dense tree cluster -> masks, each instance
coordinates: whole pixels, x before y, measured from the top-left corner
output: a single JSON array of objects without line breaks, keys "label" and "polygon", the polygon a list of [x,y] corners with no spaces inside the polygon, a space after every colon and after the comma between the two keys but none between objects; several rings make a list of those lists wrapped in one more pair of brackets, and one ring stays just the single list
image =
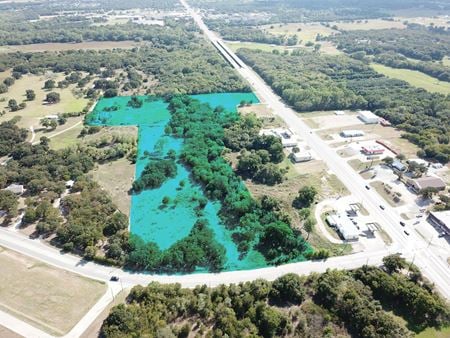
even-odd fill
[{"label": "dense tree cluster", "polygon": [[100,240],[105,238],[105,234],[113,235],[119,231],[124,230],[128,228],[128,220],[126,216],[118,211],[108,195],[100,188],[98,184],[90,180],[84,179],[79,179],[72,188],[72,192],[77,193],[69,195],[62,200],[61,204],[67,221],[57,228],[55,241],[62,245],[63,249],[70,251],[74,250],[80,252],[89,257],[94,256],[97,249],[97,245]]},{"label": "dense tree cluster", "polygon": [[18,119],[13,119],[11,120],[0,123],[0,157],[9,154],[14,148],[16,146],[26,140],[28,133],[26,129],[19,128],[16,124]]},{"label": "dense tree cluster", "polygon": [[[101,333],[102,337],[129,337],[153,335],[157,337],[177,337],[200,336],[225,337],[325,337],[399,338],[412,337],[414,332],[420,332],[427,326],[444,326],[449,324],[449,307],[434,291],[421,282],[412,280],[410,274],[404,274],[399,271],[387,273],[383,268],[365,266],[350,272],[330,270],[322,274],[314,274],[304,278],[291,273],[281,277],[272,282],[261,280],[237,284],[223,285],[210,289],[205,285],[190,289],[181,288],[178,284],[163,285],[151,282],[147,287],[138,286],[132,289],[126,303],[113,308],[103,324]],[[414,325],[425,319],[422,326]],[[401,310],[410,308],[411,313]]]},{"label": "dense tree cluster", "polygon": [[262,124],[254,114],[243,116],[235,123],[224,130],[224,143],[226,147],[235,152],[240,152],[239,159],[237,166],[237,172],[244,178],[250,178],[255,182],[270,185],[281,183],[283,179],[284,173],[276,164],[282,162],[285,156],[283,151],[283,147],[280,139],[272,135],[258,135]]},{"label": "dense tree cluster", "polygon": [[369,109],[390,121],[393,125],[406,132],[403,136],[423,149],[419,152],[419,156],[437,160],[443,163],[447,163],[450,156],[450,132],[449,127],[450,97],[440,94],[430,93],[422,89],[412,87],[403,81],[390,79],[376,72],[369,66],[360,61],[344,56],[319,55],[315,53],[295,51],[290,55],[279,55],[256,50],[241,49],[237,53],[251,66],[271,85],[273,89],[298,111],[328,110],[343,109]]},{"label": "dense tree cluster", "polygon": [[[5,2],[0,4],[0,10],[10,14],[20,11],[23,17],[27,19],[35,19],[39,18],[39,15],[60,15],[62,11],[75,11],[78,13],[93,13],[104,13],[105,11],[134,9],[136,8],[145,9],[145,8],[157,10],[172,10],[181,7],[181,4],[175,0],[167,0],[163,1],[157,0],[127,0],[126,2],[121,0],[87,0],[80,3],[75,3],[70,0],[60,0],[52,2],[51,7],[47,3],[35,2]],[[71,20],[76,21],[79,19],[79,15],[71,15]]]},{"label": "dense tree cluster", "polygon": [[441,60],[445,56],[450,54],[450,31],[444,31],[436,30],[418,25],[409,25],[407,29],[391,29],[346,31],[341,34],[334,35],[328,38],[337,44],[338,48],[348,53],[363,51],[370,55],[375,55],[390,52],[394,52],[407,57],[424,61]]},{"label": "dense tree cluster", "polygon": [[172,273],[177,272],[192,272],[198,268],[205,268],[212,272],[221,270],[226,260],[225,249],[222,245],[218,243],[213,232],[209,229],[207,220],[202,219],[198,219],[191,230],[188,236],[176,242],[166,250],[160,250],[155,242],[146,243],[140,238],[136,236],[131,237],[129,245],[129,253],[125,264],[132,269]]},{"label": "dense tree cluster", "polygon": [[[61,43],[91,41],[116,41],[139,40],[149,41],[153,45],[173,44],[175,39],[178,44],[183,45],[183,39],[189,40],[192,39],[192,35],[196,28],[190,21],[184,21],[182,25],[174,21],[166,20],[166,26],[152,25],[145,25],[133,23],[129,23],[117,25],[92,25],[93,22],[89,19],[80,16],[76,22],[70,17],[58,17],[53,19],[37,21],[13,20],[6,18],[0,22],[0,45],[18,45],[55,42],[53,43]],[[167,29],[167,26],[172,29]]]},{"label": "dense tree cluster", "polygon": [[[224,128],[229,127],[238,119],[238,115],[225,112],[218,114],[209,105],[203,104],[187,96],[179,96],[170,100],[169,108],[173,114],[168,129],[176,136],[184,138],[184,145],[180,156],[182,161],[191,169],[193,179],[203,186],[208,197],[222,202],[221,215],[224,221],[234,232],[233,237],[238,245],[238,249],[244,254],[254,246],[266,257],[268,263],[277,264],[301,258],[309,248],[298,233],[291,228],[288,221],[280,220],[280,215],[273,205],[268,204],[265,208],[257,203],[252,197],[241,180],[233,171],[231,167],[222,156],[224,145]],[[239,144],[242,140],[238,140],[232,143]]]},{"label": "dense tree cluster", "polygon": [[167,179],[175,177],[177,173],[177,169],[176,164],[174,159],[154,159],[149,162],[145,167],[139,178],[133,182],[132,187],[133,192],[139,192],[146,189],[154,189],[160,187]]}]

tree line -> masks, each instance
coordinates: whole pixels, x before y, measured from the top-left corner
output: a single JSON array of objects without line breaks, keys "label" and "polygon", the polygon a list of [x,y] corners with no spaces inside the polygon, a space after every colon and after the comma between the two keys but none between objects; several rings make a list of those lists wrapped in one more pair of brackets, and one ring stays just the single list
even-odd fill
[{"label": "tree line", "polygon": [[278,278],[272,282],[260,279],[250,282],[218,286],[213,289],[202,284],[192,289],[186,289],[177,284],[164,285],[153,282],[146,287],[138,286],[133,288],[125,303],[114,307],[102,325],[101,337],[128,337],[152,335],[158,337],[199,337],[203,336],[222,337],[351,337],[374,338],[410,337],[428,327],[441,327],[449,324],[450,312],[448,305],[423,279],[415,266],[394,255],[385,257],[383,267],[364,266],[352,271],[329,270],[321,274],[312,274],[304,278],[291,273]]}]

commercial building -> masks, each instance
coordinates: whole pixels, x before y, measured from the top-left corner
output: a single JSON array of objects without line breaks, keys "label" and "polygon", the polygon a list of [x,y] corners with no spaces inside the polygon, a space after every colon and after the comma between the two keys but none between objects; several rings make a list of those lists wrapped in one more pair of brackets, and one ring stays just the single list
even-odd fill
[{"label": "commercial building", "polygon": [[419,193],[423,190],[427,188],[434,188],[438,190],[443,190],[446,188],[446,184],[441,178],[434,176],[426,176],[416,179],[409,179],[408,181],[408,185],[411,186],[413,190],[417,193]]},{"label": "commercial building", "polygon": [[431,212],[430,213],[428,217],[428,221],[434,225],[437,226],[444,232],[448,235],[450,235],[450,210],[445,210],[447,211]]},{"label": "commercial building", "polygon": [[352,137],[356,137],[363,136],[366,134],[361,130],[344,130],[341,132],[341,136],[347,138]]},{"label": "commercial building", "polygon": [[348,217],[338,214],[334,214],[332,215],[328,215],[326,219],[327,223],[332,227],[336,229],[344,240],[349,241],[354,241],[359,239],[359,231],[356,227],[351,221]]},{"label": "commercial building", "polygon": [[360,111],[358,114],[359,119],[363,121],[366,124],[378,124],[379,120],[379,117],[370,111]]},{"label": "commercial building", "polygon": [[385,149],[385,148],[380,145],[376,144],[372,144],[374,145],[366,145],[361,147],[361,151],[366,155],[379,155],[384,153]]}]

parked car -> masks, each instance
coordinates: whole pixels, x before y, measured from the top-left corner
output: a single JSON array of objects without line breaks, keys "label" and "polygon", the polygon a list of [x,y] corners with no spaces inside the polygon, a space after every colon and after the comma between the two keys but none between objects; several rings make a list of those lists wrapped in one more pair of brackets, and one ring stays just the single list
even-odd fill
[{"label": "parked car", "polygon": [[444,232],[441,233],[437,236],[440,238],[447,236],[446,235],[448,234]]},{"label": "parked car", "polygon": [[385,207],[382,205],[378,206],[383,210],[385,210]]},{"label": "parked car", "polygon": [[370,187],[367,185],[364,187],[368,190],[370,190]]},{"label": "parked car", "polygon": [[402,221],[400,221],[400,225],[404,227],[405,227],[406,224]]},{"label": "parked car", "polygon": [[113,282],[119,281],[119,277],[117,276],[111,276],[110,281],[115,281]]},{"label": "parked car", "polygon": [[405,230],[404,232],[408,237],[410,235],[408,231]]}]

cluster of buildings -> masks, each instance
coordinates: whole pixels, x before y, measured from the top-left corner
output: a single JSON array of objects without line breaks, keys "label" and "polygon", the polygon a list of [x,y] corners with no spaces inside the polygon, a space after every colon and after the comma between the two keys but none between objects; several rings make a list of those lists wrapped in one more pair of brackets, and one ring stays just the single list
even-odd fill
[{"label": "cluster of buildings", "polygon": [[275,128],[271,129],[264,129],[260,131],[260,135],[271,135],[276,137],[280,139],[282,144],[283,148],[298,148],[297,151],[293,151],[290,156],[293,161],[297,163],[308,161],[312,159],[311,153],[306,150],[302,151],[299,145],[294,133],[290,129],[282,128]]}]

